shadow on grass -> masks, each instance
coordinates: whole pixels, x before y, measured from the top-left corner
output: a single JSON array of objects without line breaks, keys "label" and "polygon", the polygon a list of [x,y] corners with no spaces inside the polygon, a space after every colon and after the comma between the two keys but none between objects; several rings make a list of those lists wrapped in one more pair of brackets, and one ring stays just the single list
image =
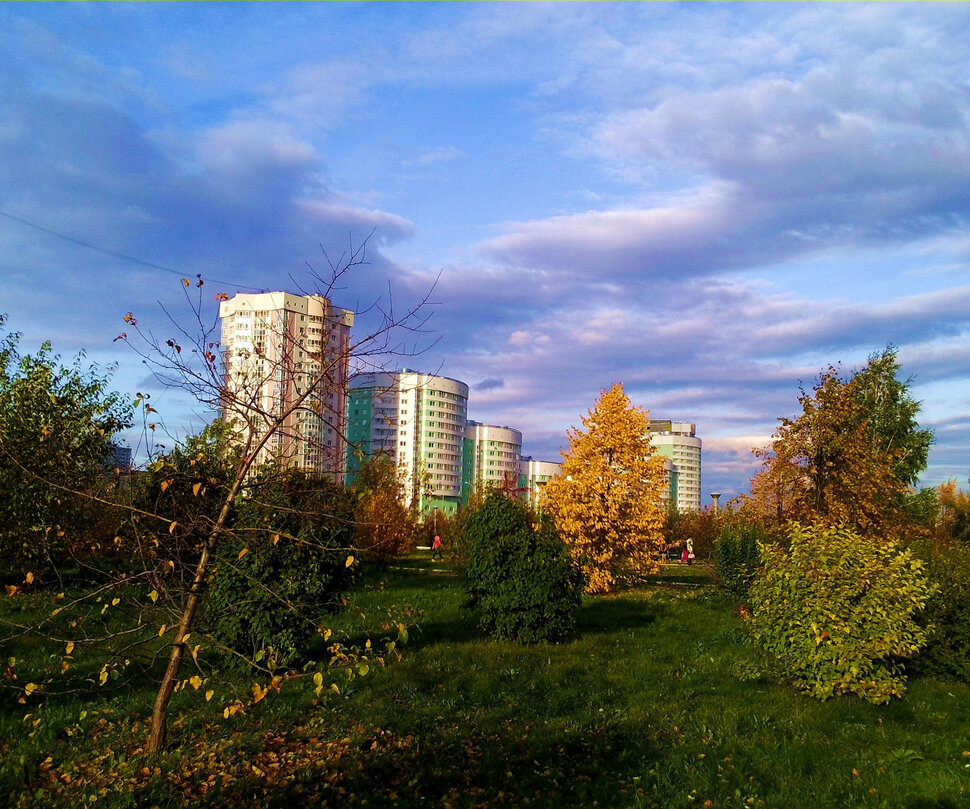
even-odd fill
[{"label": "shadow on grass", "polygon": [[[513,720],[490,732],[476,731],[464,737],[453,727],[443,727],[439,736],[419,740],[378,729],[359,728],[359,734],[326,748],[303,746],[300,739],[289,739],[297,766],[268,778],[262,766],[225,772],[203,801],[207,807],[299,807],[303,806],[486,807],[509,806],[557,807],[622,806],[636,804],[637,778],[659,755],[660,745],[652,729],[604,725],[586,728],[539,727]],[[157,780],[132,796],[138,806],[180,805],[185,796],[177,786]]]},{"label": "shadow on grass", "polygon": [[657,604],[640,598],[626,597],[622,596],[602,597],[588,601],[580,610],[577,617],[577,630],[579,634],[593,634],[610,633],[646,627],[670,615],[669,609],[664,605]]}]

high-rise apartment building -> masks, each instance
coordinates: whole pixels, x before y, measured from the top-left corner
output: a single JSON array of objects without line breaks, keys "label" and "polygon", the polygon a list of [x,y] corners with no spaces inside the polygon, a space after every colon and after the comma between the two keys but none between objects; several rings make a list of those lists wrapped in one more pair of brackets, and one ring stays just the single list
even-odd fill
[{"label": "high-rise apartment building", "polygon": [[561,474],[562,464],[558,462],[536,460],[530,457],[526,457],[521,460],[520,477],[520,486],[524,491],[523,498],[528,500],[534,507],[538,504],[544,487],[551,479]]},{"label": "high-rise apartment building", "polygon": [[521,431],[505,426],[488,425],[468,420],[465,430],[464,440],[462,502],[466,503],[474,492],[482,492],[491,487],[513,490],[519,487],[522,438]]},{"label": "high-rise apartment building", "polygon": [[317,295],[301,296],[283,292],[240,294],[220,303],[226,383],[232,402],[224,414],[240,433],[261,437],[270,423],[281,416],[310,390],[300,406],[287,415],[260,454],[258,460],[332,476],[339,481],[343,480],[350,335],[354,317],[351,311],[333,306],[328,298]]},{"label": "high-rise apartment building", "polygon": [[675,475],[668,475],[669,500],[674,502],[678,510],[682,512],[690,511],[697,512],[701,507],[701,440],[695,436],[695,423],[650,419],[648,430],[650,444],[656,448],[658,454],[669,460],[673,464]]},{"label": "high-rise apartment building", "polygon": [[355,375],[350,381],[347,464],[348,478],[352,480],[363,459],[381,451],[391,456],[405,479],[409,499],[419,504],[422,515],[437,509],[450,514],[456,511],[461,501],[464,443],[467,411],[468,385],[457,380],[403,369],[395,372],[366,373]]}]

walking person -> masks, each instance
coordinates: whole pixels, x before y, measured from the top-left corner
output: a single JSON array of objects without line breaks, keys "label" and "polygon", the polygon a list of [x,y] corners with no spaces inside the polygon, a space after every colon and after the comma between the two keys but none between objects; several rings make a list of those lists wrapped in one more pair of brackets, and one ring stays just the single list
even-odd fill
[{"label": "walking person", "polygon": [[442,543],[439,535],[435,535],[431,546],[432,552],[431,560],[434,561],[437,559],[443,559],[443,555],[441,551]]},{"label": "walking person", "polygon": [[686,552],[687,556],[687,562],[688,566],[692,565],[694,558],[693,539],[688,537],[687,542]]}]

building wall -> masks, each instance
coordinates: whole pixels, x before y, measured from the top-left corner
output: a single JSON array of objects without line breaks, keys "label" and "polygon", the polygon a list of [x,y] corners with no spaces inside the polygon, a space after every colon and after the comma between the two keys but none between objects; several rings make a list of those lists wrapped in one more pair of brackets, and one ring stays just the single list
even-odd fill
[{"label": "building wall", "polygon": [[547,482],[561,473],[562,464],[557,462],[543,461],[528,457],[522,459],[521,468],[520,486],[525,489],[525,496],[534,507],[538,504],[543,489]]},{"label": "building wall", "polygon": [[675,502],[679,511],[699,511],[701,507],[701,439],[696,437],[694,423],[651,419],[649,425],[650,444],[654,446],[659,454],[670,461],[674,466],[675,474],[669,477],[669,498]]},{"label": "building wall", "polygon": [[247,418],[255,439],[263,435],[272,421],[280,416],[311,388],[301,406],[285,417],[284,422],[260,454],[258,462],[273,462],[343,479],[350,335],[354,313],[334,306],[323,296],[300,296],[282,292],[240,294],[220,303],[226,384],[232,399],[223,416],[234,422],[242,437],[248,437]]},{"label": "building wall", "polygon": [[420,503],[421,513],[437,509],[453,514],[461,501],[465,426],[467,414],[468,385],[457,380],[403,369],[395,372],[359,374],[352,379],[349,406],[347,466],[349,480],[359,468],[361,460],[381,451],[389,453],[405,477],[408,500]]},{"label": "building wall", "polygon": [[522,436],[521,431],[505,426],[488,425],[468,420],[465,428],[463,469],[462,502],[466,503],[474,492],[483,492],[490,487],[514,489],[518,487],[520,471]]}]

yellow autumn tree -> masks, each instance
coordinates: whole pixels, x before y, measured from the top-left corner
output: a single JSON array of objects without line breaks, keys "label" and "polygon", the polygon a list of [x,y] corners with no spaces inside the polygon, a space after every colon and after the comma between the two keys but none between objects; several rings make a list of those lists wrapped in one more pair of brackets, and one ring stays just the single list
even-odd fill
[{"label": "yellow autumn tree", "polygon": [[843,380],[831,366],[820,378],[811,394],[803,392],[799,399],[803,412],[795,419],[782,418],[769,448],[754,451],[763,461],[763,469],[752,481],[752,490],[745,506],[748,511],[769,518],[774,515],[779,523],[792,521],[854,526],[866,534],[885,536],[897,533],[907,518],[900,505],[907,485],[894,471],[901,455],[898,449],[885,449],[873,437],[872,414],[858,395],[859,382],[855,379]]},{"label": "yellow autumn tree", "polygon": [[663,512],[660,502],[665,480],[663,460],[655,456],[647,434],[648,412],[632,405],[618,382],[609,391],[603,390],[597,403],[582,420],[583,428],[569,430],[569,451],[564,453],[561,474],[545,486],[542,504],[554,517],[558,530],[587,575],[587,593],[603,593],[611,590],[617,571],[652,572],[659,567],[655,557],[663,548]]}]

